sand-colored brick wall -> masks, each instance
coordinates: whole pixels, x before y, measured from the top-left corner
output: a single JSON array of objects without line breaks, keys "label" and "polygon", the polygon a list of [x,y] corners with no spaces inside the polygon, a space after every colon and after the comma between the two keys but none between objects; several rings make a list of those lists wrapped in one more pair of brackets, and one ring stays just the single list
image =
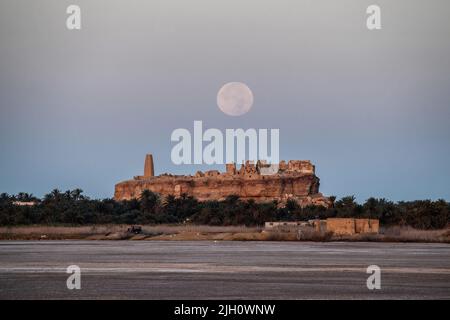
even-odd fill
[{"label": "sand-colored brick wall", "polygon": [[331,232],[337,235],[352,235],[360,233],[379,233],[379,219],[366,219],[344,218],[329,218],[325,220],[320,220],[318,219],[306,221],[287,221],[265,222],[265,230],[294,231],[302,228],[306,226],[313,227],[315,231],[320,233],[327,232]]},{"label": "sand-colored brick wall", "polygon": [[371,231],[373,233],[379,233],[379,220],[377,219],[370,219]]},{"label": "sand-colored brick wall", "polygon": [[355,233],[362,233],[367,232],[369,231],[366,231],[370,229],[369,224],[369,220],[367,219],[354,219],[355,221]]},{"label": "sand-colored brick wall", "polygon": [[379,229],[379,223],[378,219],[355,219],[355,232],[358,233],[378,233]]},{"label": "sand-colored brick wall", "polygon": [[379,219],[365,219],[343,218],[327,218],[327,231],[332,232],[337,235],[352,235],[358,233],[379,233]]},{"label": "sand-colored brick wall", "polygon": [[354,219],[338,218],[328,218],[327,221],[327,231],[330,231],[337,235],[351,235],[355,233],[355,223]]},{"label": "sand-colored brick wall", "polygon": [[321,220],[317,219],[312,222],[315,231],[320,233],[325,232],[327,231],[327,227],[326,220]]}]

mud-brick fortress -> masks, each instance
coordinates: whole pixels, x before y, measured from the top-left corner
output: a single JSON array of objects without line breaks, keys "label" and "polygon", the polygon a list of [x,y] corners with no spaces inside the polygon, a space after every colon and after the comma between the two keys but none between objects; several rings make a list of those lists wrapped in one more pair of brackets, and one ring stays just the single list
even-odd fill
[{"label": "mud-brick fortress", "polygon": [[183,194],[195,197],[200,201],[213,200],[222,200],[231,195],[236,195],[243,200],[253,199],[258,202],[266,202],[276,200],[283,204],[289,199],[294,199],[302,206],[313,205],[330,206],[330,201],[319,192],[319,179],[315,174],[315,166],[309,161],[299,160],[281,161],[278,166],[269,165],[261,161],[256,163],[248,161],[238,169],[235,164],[226,164],[226,172],[221,172],[214,170],[203,172],[198,172],[194,175],[181,175],[163,174],[158,176],[154,175],[153,155],[147,155],[145,160],[144,175],[135,177],[131,180],[124,181],[116,184],[114,198],[118,200],[128,200],[140,197],[142,191],[147,189],[163,196],[172,195],[179,197]]}]

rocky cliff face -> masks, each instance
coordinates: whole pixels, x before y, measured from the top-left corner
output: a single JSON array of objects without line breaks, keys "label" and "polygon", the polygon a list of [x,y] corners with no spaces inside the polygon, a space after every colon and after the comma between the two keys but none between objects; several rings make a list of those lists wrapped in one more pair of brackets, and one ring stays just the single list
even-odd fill
[{"label": "rocky cliff face", "polygon": [[116,185],[114,199],[119,200],[127,200],[139,197],[142,191],[147,189],[164,196],[171,195],[178,196],[185,194],[192,196],[201,201],[210,200],[222,200],[231,195],[237,195],[243,200],[252,199],[259,202],[276,200],[283,202],[291,198],[297,200],[300,205],[318,205],[329,206],[329,199],[319,194],[319,179],[314,172],[314,166],[308,161],[289,161],[289,163],[281,162],[276,174],[268,175],[262,174],[265,165],[259,161],[256,165],[248,162],[237,171],[234,164],[228,164],[226,173],[215,171],[199,172],[194,176],[178,176],[165,174],[155,177],[136,177],[132,180],[121,182]]}]

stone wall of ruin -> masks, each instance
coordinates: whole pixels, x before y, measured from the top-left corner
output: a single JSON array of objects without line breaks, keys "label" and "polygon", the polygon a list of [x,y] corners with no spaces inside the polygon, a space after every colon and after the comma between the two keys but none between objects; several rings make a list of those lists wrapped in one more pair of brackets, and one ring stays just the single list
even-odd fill
[{"label": "stone wall of ruin", "polygon": [[147,189],[164,196],[169,195],[180,196],[184,194],[194,197],[201,201],[210,200],[222,200],[231,195],[236,195],[245,200],[252,199],[259,202],[277,200],[284,203],[287,199],[296,199],[301,206],[316,205],[329,206],[330,201],[319,193],[319,179],[315,174],[315,169],[310,161],[292,160],[287,163],[283,161],[275,168],[276,174],[266,175],[261,170],[270,166],[260,160],[256,163],[248,161],[239,167],[234,164],[226,164],[226,171],[222,173],[216,170],[212,170],[204,172],[199,171],[193,176],[178,176],[167,174],[154,177],[144,176],[137,176],[133,179],[116,184],[114,198],[118,200],[128,200],[140,197],[142,191]]},{"label": "stone wall of ruin", "polygon": [[118,200],[127,200],[139,197],[142,191],[147,189],[163,195],[171,195],[179,196],[184,193],[188,195],[196,197],[199,201],[210,200],[220,200],[225,198],[229,195],[237,195],[242,199],[253,199],[259,201],[270,201],[276,199],[282,201],[292,197],[302,198],[319,194],[319,179],[312,175],[305,175],[288,177],[274,176],[261,176],[257,178],[242,178],[231,176],[223,176],[221,175],[213,176],[205,175],[207,176],[194,177],[176,176],[156,177],[148,179],[124,181],[116,185],[114,198]]}]

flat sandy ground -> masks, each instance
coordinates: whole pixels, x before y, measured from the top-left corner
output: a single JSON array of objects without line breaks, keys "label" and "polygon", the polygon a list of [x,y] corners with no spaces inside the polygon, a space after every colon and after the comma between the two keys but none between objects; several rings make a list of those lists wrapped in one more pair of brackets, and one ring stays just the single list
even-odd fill
[{"label": "flat sandy ground", "polygon": [[46,226],[38,225],[35,226],[0,227],[0,240],[174,240],[213,240],[262,241],[295,241],[299,240],[314,241],[363,241],[406,242],[429,242],[450,243],[450,229],[434,230],[418,230],[407,227],[398,227],[382,228],[382,234],[359,234],[351,236],[338,236],[314,232],[314,228],[310,228],[309,232],[304,232],[300,240],[296,232],[271,231],[265,230],[261,227],[231,226],[185,225],[143,225],[141,234],[127,233],[128,225],[105,225],[83,226]]},{"label": "flat sandy ground", "polygon": [[[81,299],[132,298],[145,299],[370,299],[450,299],[450,245],[433,243],[333,242],[322,243],[318,242],[224,241],[67,241],[0,241],[0,299]],[[66,267],[75,264],[81,268],[81,290],[68,290],[66,286]],[[368,290],[366,284],[367,276],[366,267],[376,264],[381,268],[381,290]]]}]

